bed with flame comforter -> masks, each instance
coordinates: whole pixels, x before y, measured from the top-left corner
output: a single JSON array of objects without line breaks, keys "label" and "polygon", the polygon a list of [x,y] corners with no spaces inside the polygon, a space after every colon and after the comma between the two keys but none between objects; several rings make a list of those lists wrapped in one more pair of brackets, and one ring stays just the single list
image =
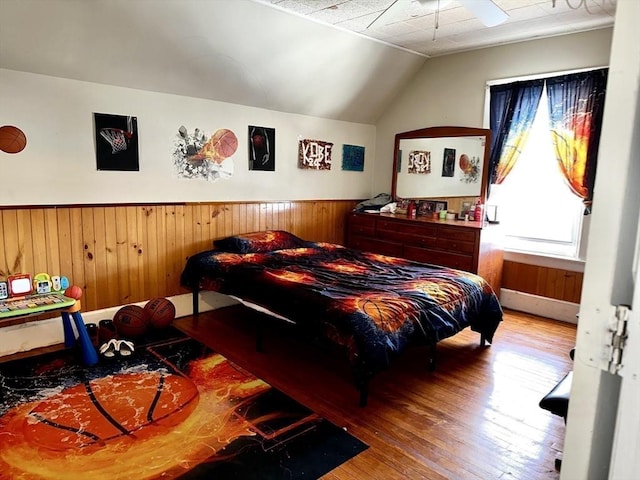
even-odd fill
[{"label": "bed with flame comforter", "polygon": [[[489,285],[482,277],[466,272],[347,248],[334,244],[305,242],[286,232],[276,232],[269,235],[283,234],[284,241],[255,242],[255,235],[250,243],[237,243],[238,235],[214,243],[216,249],[199,253],[189,258],[181,277],[182,285],[191,288],[195,297],[201,288],[235,296],[268,309],[335,343],[346,347],[359,387],[363,386],[373,374],[387,367],[392,359],[412,344],[432,345],[468,327],[481,334],[481,342],[491,342],[503,315],[499,301]],[[260,239],[268,232],[260,232]]]}]

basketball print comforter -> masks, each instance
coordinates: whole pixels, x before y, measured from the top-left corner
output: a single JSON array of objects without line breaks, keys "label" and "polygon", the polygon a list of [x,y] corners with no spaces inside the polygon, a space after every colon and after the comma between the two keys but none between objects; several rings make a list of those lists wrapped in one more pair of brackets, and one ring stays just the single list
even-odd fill
[{"label": "basketball print comforter", "polygon": [[236,296],[264,307],[347,348],[351,361],[357,372],[369,376],[387,367],[392,359],[412,344],[434,344],[468,327],[490,342],[502,318],[502,311],[499,301],[489,285],[483,278],[467,272],[354,250],[339,245],[323,243],[308,243],[307,246],[254,253],[236,253],[214,250],[202,252],[189,258],[181,277],[181,284],[194,290],[207,289]]}]

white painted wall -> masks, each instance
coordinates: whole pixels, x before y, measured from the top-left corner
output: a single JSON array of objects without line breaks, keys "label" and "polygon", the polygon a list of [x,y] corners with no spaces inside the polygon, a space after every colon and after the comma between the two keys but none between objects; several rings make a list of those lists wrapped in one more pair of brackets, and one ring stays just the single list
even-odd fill
[{"label": "white painted wall", "polygon": [[[12,155],[0,151],[0,170],[2,178],[0,205],[14,205],[226,201],[261,200],[352,199],[370,197],[375,153],[375,126],[279,112],[209,100],[166,94],[0,69],[0,125],[16,125],[26,133],[29,142],[23,152]],[[235,132],[239,141],[239,148],[233,157],[235,172],[232,178],[215,182],[178,178],[171,160],[172,142],[182,124],[191,132],[198,126],[210,135],[220,128],[228,128]],[[93,112],[136,116],[138,120],[140,172],[97,171],[94,145]],[[276,172],[248,171],[248,128],[249,124],[276,128]],[[334,142],[331,171],[302,170],[297,167],[298,141],[301,137]],[[342,144],[365,146],[365,172],[350,172],[341,170]]]},{"label": "white painted wall", "polygon": [[394,101],[377,123],[376,152],[376,163],[373,184],[374,192],[390,192],[394,140],[396,133],[434,126],[452,126],[483,127],[483,118],[486,82],[491,80],[574,69],[608,65],[611,42],[612,29],[602,29],[583,33],[548,38],[473,51],[429,59],[405,89]]}]

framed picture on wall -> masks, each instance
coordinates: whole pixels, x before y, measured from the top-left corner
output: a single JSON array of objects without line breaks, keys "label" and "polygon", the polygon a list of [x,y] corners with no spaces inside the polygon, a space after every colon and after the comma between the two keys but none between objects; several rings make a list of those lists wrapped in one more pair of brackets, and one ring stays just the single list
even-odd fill
[{"label": "framed picture on wall", "polygon": [[275,128],[256,126],[248,126],[248,135],[249,143],[248,147],[249,157],[249,170],[275,171]]},{"label": "framed picture on wall", "polygon": [[448,204],[446,201],[439,201],[435,202],[435,212],[439,212],[445,210],[447,210]]},{"label": "framed picture on wall", "polygon": [[96,157],[97,170],[124,171],[139,171],[138,142],[137,118],[132,116],[114,115],[110,114],[94,113],[94,122]]}]

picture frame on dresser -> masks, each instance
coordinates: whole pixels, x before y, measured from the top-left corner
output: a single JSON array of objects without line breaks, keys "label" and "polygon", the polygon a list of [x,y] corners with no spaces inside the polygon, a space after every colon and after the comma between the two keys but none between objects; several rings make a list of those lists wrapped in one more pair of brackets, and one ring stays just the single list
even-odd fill
[{"label": "picture frame on dresser", "polygon": [[435,211],[435,206],[436,206],[434,201],[424,201],[424,200],[419,202],[418,206],[417,215],[422,216],[430,215],[434,213]]}]

